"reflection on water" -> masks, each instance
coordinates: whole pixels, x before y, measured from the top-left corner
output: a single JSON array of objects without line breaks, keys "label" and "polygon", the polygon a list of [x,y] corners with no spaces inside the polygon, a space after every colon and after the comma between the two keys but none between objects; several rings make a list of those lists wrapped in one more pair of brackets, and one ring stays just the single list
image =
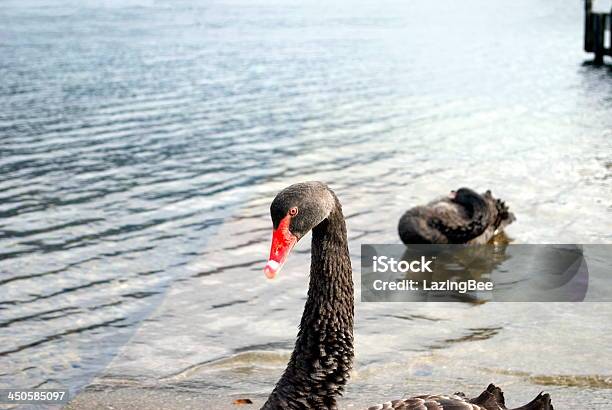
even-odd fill
[{"label": "reflection on water", "polygon": [[[462,185],[500,193],[519,217],[508,232],[519,243],[611,243],[610,202],[612,167],[612,83],[609,69],[581,65],[587,56],[581,52],[582,7],[554,2],[418,1],[363,4],[342,1],[323,7],[316,2],[287,3],[270,1],[217,3],[122,1],[94,2],[7,0],[0,5],[0,386],[81,388],[101,371],[97,388],[126,384],[225,397],[236,394],[263,397],[273,386],[292,345],[305,294],[309,246],[302,243],[277,282],[265,282],[261,270],[270,236],[269,203],[277,191],[295,181],[317,179],[329,182],[343,202],[357,281],[360,242],[395,243],[397,219],[408,208]],[[609,374],[612,341],[600,326],[611,314],[609,305],[570,305],[358,304],[356,308],[357,363],[345,402],[368,403],[413,392],[479,391],[494,377],[514,403],[532,397],[546,380],[494,374],[481,369],[503,369],[553,377],[588,377]],[[548,387],[560,408],[573,408],[586,397],[607,409],[612,396],[598,384],[576,387],[558,384]],[[498,329],[484,337],[468,337],[479,329]],[[524,345],[541,346],[544,338],[546,350],[525,351]]]},{"label": "reflection on water", "polygon": [[[509,243],[503,239],[493,238],[491,245],[481,246],[449,246],[438,250],[425,246],[407,246],[401,259],[407,261],[414,260],[424,253],[427,258],[433,260],[432,273],[406,273],[406,279],[411,279],[419,282],[422,290],[424,283],[443,282],[449,280],[453,282],[465,282],[473,280],[479,283],[491,281],[491,273],[510,257],[505,253]],[[429,292],[421,290],[417,295],[421,301],[460,301],[476,303],[488,301],[491,297],[491,292],[465,292],[451,291]]]}]

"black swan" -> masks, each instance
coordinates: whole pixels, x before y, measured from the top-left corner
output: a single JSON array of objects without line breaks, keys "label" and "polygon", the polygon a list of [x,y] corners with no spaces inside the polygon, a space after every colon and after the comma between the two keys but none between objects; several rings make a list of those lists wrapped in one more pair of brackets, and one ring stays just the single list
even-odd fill
[{"label": "black swan", "polygon": [[485,244],[496,234],[516,219],[504,202],[492,196],[491,191],[487,191],[481,195],[468,188],[462,188],[456,191],[452,191],[449,196],[437,199],[424,206],[418,206],[410,209],[400,218],[398,229],[401,240],[406,244]]},{"label": "black swan", "polygon": [[[266,277],[272,278],[279,272],[293,246],[312,229],[312,238],[310,280],[308,294],[294,349],[286,369],[262,409],[337,409],[336,400],[342,393],[351,371],[353,356],[353,331],[354,299],[351,262],[349,254],[346,228],[341,206],[336,196],[323,182],[307,182],[292,185],[280,192],[272,202],[270,210],[274,229],[269,260],[265,268]],[[482,394],[471,400],[458,393],[452,396],[421,396],[384,403],[369,409],[432,409],[445,410],[449,409],[496,410],[506,409],[502,391],[491,384]],[[549,394],[540,394],[531,403],[517,409],[526,410],[552,410]]]}]

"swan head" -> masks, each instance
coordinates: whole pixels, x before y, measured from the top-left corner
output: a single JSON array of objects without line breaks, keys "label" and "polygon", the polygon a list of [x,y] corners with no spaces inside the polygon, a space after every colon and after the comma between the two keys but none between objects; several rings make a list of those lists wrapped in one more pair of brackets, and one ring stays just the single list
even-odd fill
[{"label": "swan head", "polygon": [[451,192],[448,196],[450,200],[459,204],[465,205],[472,204],[476,202],[482,202],[482,197],[476,192],[471,189],[467,188],[462,188]]},{"label": "swan head", "polygon": [[264,271],[267,277],[271,280],[280,271],[294,245],[311,230],[327,218],[333,209],[335,202],[334,197],[327,185],[321,182],[304,182],[289,186],[277,194],[270,207],[273,229],[272,240],[269,259]]}]

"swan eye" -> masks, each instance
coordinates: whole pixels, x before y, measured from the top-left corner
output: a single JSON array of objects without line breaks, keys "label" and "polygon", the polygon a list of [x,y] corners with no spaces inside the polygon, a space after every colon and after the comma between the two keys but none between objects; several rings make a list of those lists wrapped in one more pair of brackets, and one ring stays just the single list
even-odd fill
[{"label": "swan eye", "polygon": [[296,207],[294,207],[289,210],[289,214],[290,216],[294,216],[298,214],[298,208]]}]

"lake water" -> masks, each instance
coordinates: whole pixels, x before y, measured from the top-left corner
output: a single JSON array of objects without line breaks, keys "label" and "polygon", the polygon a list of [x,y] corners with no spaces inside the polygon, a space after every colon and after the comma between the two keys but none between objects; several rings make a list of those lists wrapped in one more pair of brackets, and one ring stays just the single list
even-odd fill
[{"label": "lake water", "polygon": [[[426,1],[338,2],[224,1],[64,1],[4,0],[0,8],[0,387],[70,388],[71,393],[104,391],[134,405],[145,397],[181,397],[203,407],[230,408],[235,396],[263,400],[288,360],[305,298],[309,257],[308,239],[301,242],[276,282],[265,280],[262,270],[268,255],[271,226],[268,207],[276,192],[303,179],[327,181],[343,202],[357,284],[360,243],[397,243],[396,223],[405,209],[462,186],[487,189],[506,200],[518,219],[507,232],[515,243],[612,243],[612,69],[583,63],[591,57],[582,52],[582,2],[539,1]],[[504,387],[509,405],[517,405],[544,390],[551,393],[556,408],[612,408],[612,303],[384,304],[356,303],[356,364],[342,406],[370,404],[411,394],[459,391],[476,395],[492,380]]]}]

